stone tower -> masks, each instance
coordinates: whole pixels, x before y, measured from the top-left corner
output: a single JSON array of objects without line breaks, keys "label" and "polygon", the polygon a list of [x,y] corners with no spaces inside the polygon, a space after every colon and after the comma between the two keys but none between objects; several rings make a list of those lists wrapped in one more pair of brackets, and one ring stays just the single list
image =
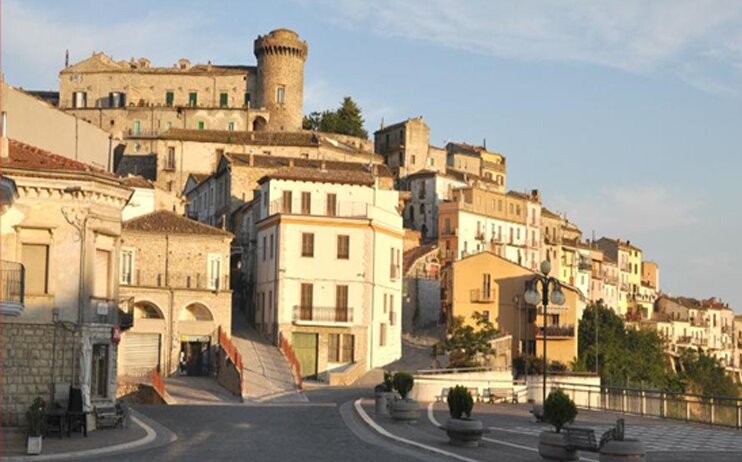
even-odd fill
[{"label": "stone tower", "polygon": [[286,29],[276,29],[266,35],[260,36],[254,41],[254,53],[257,59],[258,75],[257,107],[264,107],[270,112],[270,119],[265,129],[276,131],[297,131],[302,129],[303,107],[304,64],[308,53],[308,46],[306,42],[300,40],[296,32]]}]

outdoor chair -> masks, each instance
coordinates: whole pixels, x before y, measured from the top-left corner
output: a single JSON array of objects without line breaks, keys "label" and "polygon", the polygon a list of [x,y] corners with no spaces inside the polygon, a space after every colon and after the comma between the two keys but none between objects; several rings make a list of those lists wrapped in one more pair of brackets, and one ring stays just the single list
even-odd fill
[{"label": "outdoor chair", "polygon": [[443,388],[440,395],[436,396],[436,401],[439,402],[443,402],[447,401],[448,393],[449,395],[450,388]]}]

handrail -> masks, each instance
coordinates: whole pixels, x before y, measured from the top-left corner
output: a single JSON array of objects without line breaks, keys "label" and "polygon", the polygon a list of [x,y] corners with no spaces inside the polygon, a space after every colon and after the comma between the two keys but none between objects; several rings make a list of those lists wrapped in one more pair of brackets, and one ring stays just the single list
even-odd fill
[{"label": "handrail", "polygon": [[281,332],[279,335],[279,346],[281,350],[288,360],[293,367],[295,374],[296,385],[299,389],[303,389],[303,381],[301,371],[301,366],[299,362],[291,345]]},{"label": "handrail", "polygon": [[219,344],[225,352],[234,365],[240,377],[240,388],[241,394],[244,393],[245,386],[244,382],[243,365],[241,354],[220,326],[219,329]]}]

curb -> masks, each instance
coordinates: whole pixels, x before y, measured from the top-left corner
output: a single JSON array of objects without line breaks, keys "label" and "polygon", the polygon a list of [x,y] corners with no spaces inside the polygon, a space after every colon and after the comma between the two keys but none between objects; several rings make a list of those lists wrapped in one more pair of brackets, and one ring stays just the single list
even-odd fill
[{"label": "curb", "polygon": [[[37,461],[63,460],[84,458],[93,456],[112,455],[126,451],[127,452],[154,442],[157,438],[158,434],[151,426],[146,423],[139,417],[132,415],[131,417],[132,421],[146,432],[146,435],[140,439],[107,447],[85,450],[54,454],[27,456],[20,456],[4,457],[0,459],[4,462]],[[172,443],[178,438],[172,433],[166,444]]]}]

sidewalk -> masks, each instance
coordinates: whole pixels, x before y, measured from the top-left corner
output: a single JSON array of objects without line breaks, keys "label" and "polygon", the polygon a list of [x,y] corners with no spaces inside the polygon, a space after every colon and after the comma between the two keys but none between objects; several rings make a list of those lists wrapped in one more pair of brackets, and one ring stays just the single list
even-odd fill
[{"label": "sidewalk", "polygon": [[88,436],[84,437],[81,433],[72,433],[69,439],[66,435],[61,438],[56,434],[44,437],[42,445],[42,454],[35,456],[26,456],[27,435],[25,428],[2,428],[2,445],[0,449],[0,459],[7,462],[24,461],[63,460],[76,460],[93,457],[98,458],[109,455],[168,444],[176,439],[175,435],[164,427],[134,411],[133,410],[131,424],[128,428],[101,429],[88,432]]}]

